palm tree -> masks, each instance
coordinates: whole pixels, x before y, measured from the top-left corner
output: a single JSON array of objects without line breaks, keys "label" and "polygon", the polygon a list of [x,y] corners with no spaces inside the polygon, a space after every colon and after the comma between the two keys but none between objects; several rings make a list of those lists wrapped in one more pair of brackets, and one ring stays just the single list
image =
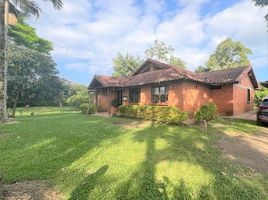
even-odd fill
[{"label": "palm tree", "polygon": [[[7,40],[8,22],[9,11],[11,10],[16,11],[23,14],[27,16],[32,15],[38,17],[41,11],[41,10],[37,3],[33,0],[0,0],[0,121],[4,121],[8,119],[7,109],[6,105],[7,93],[7,61],[6,57],[7,47],[6,42]],[[55,9],[61,9],[63,5],[63,4],[62,0],[43,0],[46,1],[50,1],[53,5]]]}]

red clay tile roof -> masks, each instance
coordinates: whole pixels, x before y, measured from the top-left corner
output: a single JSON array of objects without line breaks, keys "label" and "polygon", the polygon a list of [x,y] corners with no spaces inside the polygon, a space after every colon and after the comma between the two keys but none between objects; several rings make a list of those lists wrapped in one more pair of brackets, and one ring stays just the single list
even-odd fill
[{"label": "red clay tile roof", "polygon": [[[160,70],[147,72],[135,75],[138,70],[131,76],[123,78],[122,77],[100,76],[95,76],[93,80],[96,79],[100,83],[101,83],[103,87],[125,87],[141,85],[149,84],[154,83],[158,83],[176,80],[191,80],[210,85],[221,85],[226,84],[233,83],[237,82],[240,76],[244,73],[248,73],[251,67],[240,67],[228,69],[209,72],[197,73],[192,72],[188,70],[169,65],[156,61],[150,59],[144,62],[151,62],[163,66],[164,69]],[[90,83],[89,88],[93,88]],[[254,75],[254,79],[256,83],[256,80]],[[144,66],[144,64],[141,65]]]}]

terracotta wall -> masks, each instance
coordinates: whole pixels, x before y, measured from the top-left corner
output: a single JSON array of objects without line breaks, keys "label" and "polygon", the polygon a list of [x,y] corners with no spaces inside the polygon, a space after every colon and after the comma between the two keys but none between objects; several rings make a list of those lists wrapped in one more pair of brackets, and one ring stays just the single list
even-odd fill
[{"label": "terracotta wall", "polygon": [[210,92],[210,102],[212,102],[216,104],[217,106],[218,112],[223,115],[233,115],[233,86],[231,85],[226,85],[228,86],[223,86],[219,89],[211,89]]},{"label": "terracotta wall", "polygon": [[[254,89],[250,80],[248,76],[244,76],[239,84],[234,84],[233,86],[234,112],[233,114],[236,115],[249,111],[253,109],[254,97],[255,94]],[[247,98],[247,89],[250,89],[250,100],[248,103]]]},{"label": "terracotta wall", "polygon": [[210,89],[206,86],[199,83],[194,82],[184,81],[183,84],[183,100],[184,98],[183,105],[183,110],[190,113],[193,113],[201,107],[202,105],[207,103],[210,102]]}]

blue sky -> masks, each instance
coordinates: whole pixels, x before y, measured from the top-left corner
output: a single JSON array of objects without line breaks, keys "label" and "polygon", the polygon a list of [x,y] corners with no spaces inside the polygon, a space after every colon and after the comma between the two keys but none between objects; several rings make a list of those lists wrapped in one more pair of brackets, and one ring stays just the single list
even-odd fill
[{"label": "blue sky", "polygon": [[54,10],[50,4],[39,0],[43,13],[38,20],[33,19],[29,19],[29,23],[37,29],[38,35],[52,41],[54,45],[54,49],[52,55],[58,65],[60,76],[82,84],[88,85],[92,77],[96,74],[112,74],[113,69],[112,59],[120,52],[124,53],[128,52],[137,56],[144,57],[144,51],[153,44],[154,39],[159,39],[173,46],[175,50],[175,55],[186,61],[188,65],[188,69],[192,70],[206,62],[209,56],[215,49],[217,44],[228,37],[241,42],[247,47],[252,49],[253,53],[249,57],[257,77],[258,81],[268,80],[268,34],[266,24],[263,17],[267,11],[267,8],[260,8],[255,6],[251,0],[163,0],[64,0],[64,8],[59,11]]}]

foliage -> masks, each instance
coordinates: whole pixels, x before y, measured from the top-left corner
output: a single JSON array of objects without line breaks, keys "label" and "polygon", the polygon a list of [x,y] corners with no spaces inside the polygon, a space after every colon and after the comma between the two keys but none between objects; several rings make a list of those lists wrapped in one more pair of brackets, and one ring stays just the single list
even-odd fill
[{"label": "foliage", "polygon": [[149,48],[145,51],[145,54],[147,58],[156,59],[167,63],[175,66],[180,67],[186,68],[186,62],[185,62],[179,58],[173,55],[174,51],[174,48],[170,45],[167,44],[162,41],[158,40],[155,40],[153,46]]},{"label": "foliage", "polygon": [[90,98],[92,95],[89,96],[87,87],[79,84],[71,84],[70,87],[69,96],[66,101],[68,106],[72,106],[78,108],[83,103],[93,103],[91,102],[90,102]]},{"label": "foliage", "polygon": [[198,66],[195,71],[197,73],[205,72],[209,71],[209,69],[203,66]]},{"label": "foliage", "polygon": [[255,95],[254,102],[255,106],[257,106],[257,108],[260,104],[260,103],[265,96],[268,96],[268,88],[266,88],[262,86],[261,85],[260,89],[255,91]]},{"label": "foliage", "polygon": [[181,112],[178,108],[169,106],[158,106],[138,105],[121,105],[118,110],[120,115],[123,116],[130,117],[147,119],[150,120],[155,121],[162,124],[180,124],[188,118],[188,117],[187,113],[183,112]]},{"label": "foliage", "polygon": [[[38,5],[34,0],[17,0],[3,1],[4,0],[0,1],[1,12],[0,29],[0,39],[2,44],[0,46],[0,71],[2,71],[0,78],[1,81],[0,88],[1,99],[0,104],[1,109],[0,110],[0,120],[6,120],[7,118],[7,104],[6,100],[7,92],[7,88],[6,86],[8,81],[7,78],[7,58],[8,56],[6,52],[7,50],[7,39],[8,26],[5,25],[5,20],[2,18],[10,11],[18,16],[18,15],[22,15],[26,16],[33,15],[38,17],[41,10]],[[61,9],[63,5],[62,0],[43,0],[46,1],[50,1],[56,9]],[[7,5],[6,7],[6,3],[8,3]],[[15,103],[14,106],[12,107],[15,107]]]},{"label": "foliage", "polygon": [[17,45],[10,41],[8,48],[8,57],[9,61],[8,74],[8,107],[16,106],[17,102],[21,106],[28,104],[32,106],[51,105],[58,105],[60,91],[62,90],[62,84],[59,79],[57,75],[57,71],[55,67],[55,63],[49,55],[24,47]]},{"label": "foliage", "polygon": [[[268,6],[268,1],[266,0],[252,0],[254,1],[256,6],[258,6],[263,7]],[[267,27],[268,25],[268,12],[264,17],[267,23]]]},{"label": "foliage", "polygon": [[175,66],[179,67],[186,68],[186,64],[187,66],[186,62],[179,58],[172,55],[170,57],[169,64]]},{"label": "foliage", "polygon": [[113,65],[114,63],[113,69],[114,67],[114,73],[113,75],[117,77],[119,76],[124,77],[129,76],[133,73],[135,72],[135,71],[143,61],[138,57],[133,56],[128,53],[124,55],[125,54],[119,53],[113,60]]},{"label": "foliage", "polygon": [[232,39],[228,38],[227,39],[221,42],[217,47],[215,53],[214,53],[210,56],[208,61],[206,63],[207,68],[211,71],[216,70],[231,68],[233,68],[241,66],[246,66],[250,64],[250,62],[247,57],[247,54],[252,54],[252,53],[251,49],[247,48],[240,42],[233,41]]},{"label": "foliage", "polygon": [[[85,115],[71,111],[61,111],[48,114],[49,110],[45,110],[46,114],[42,114],[35,108],[34,113],[40,113],[40,115],[17,117],[18,123],[0,124],[0,131],[6,134],[0,140],[0,170],[4,177],[3,182],[8,184],[25,180],[46,180],[55,186],[66,199],[121,199],[152,200],[169,199],[241,199],[245,200],[260,199],[267,199],[267,185],[268,177],[240,164],[231,164],[222,158],[217,145],[219,137],[213,133],[224,131],[226,133],[236,131],[242,134],[264,132],[264,129],[248,122],[227,119],[215,128],[213,126],[215,122],[211,122],[211,134],[199,134],[200,130],[195,127],[167,126],[133,120],[126,118],[107,118]],[[230,137],[229,139],[236,144],[238,139]],[[132,125],[138,123],[137,127]]]},{"label": "foliage", "polygon": [[[36,1],[32,0],[10,0],[9,3],[12,10],[12,11],[16,13],[16,15],[28,16],[32,15],[33,16],[39,17],[39,15],[41,11],[41,9]],[[42,0],[45,1],[50,1],[53,5],[55,9],[60,9],[63,7],[63,3],[62,0]]]},{"label": "foliage", "polygon": [[80,106],[81,113],[84,114],[90,114],[90,115],[95,113],[95,109],[96,110],[93,104],[87,103],[82,103]]},{"label": "foliage", "polygon": [[205,104],[201,106],[199,110],[195,113],[195,118],[200,121],[203,120],[210,121],[216,117],[217,108],[216,104],[210,103],[206,104]]},{"label": "foliage", "polygon": [[10,39],[16,43],[17,45],[27,47],[27,48],[37,50],[38,52],[47,53],[48,53],[53,50],[52,42],[49,41],[44,39],[37,36],[35,28],[32,27],[28,25],[24,22],[22,18],[18,18],[18,23],[14,25],[11,25],[8,33],[10,37]]},{"label": "foliage", "polygon": [[94,104],[89,104],[88,110],[88,114],[90,114],[90,115],[95,113],[96,112],[96,108]]},{"label": "foliage", "polygon": [[90,104],[88,103],[82,103],[80,106],[81,113],[83,114],[87,114],[89,109]]},{"label": "foliage", "polygon": [[112,99],[111,105],[116,108],[117,107],[119,106],[119,102],[118,101],[114,99],[113,101]]}]

